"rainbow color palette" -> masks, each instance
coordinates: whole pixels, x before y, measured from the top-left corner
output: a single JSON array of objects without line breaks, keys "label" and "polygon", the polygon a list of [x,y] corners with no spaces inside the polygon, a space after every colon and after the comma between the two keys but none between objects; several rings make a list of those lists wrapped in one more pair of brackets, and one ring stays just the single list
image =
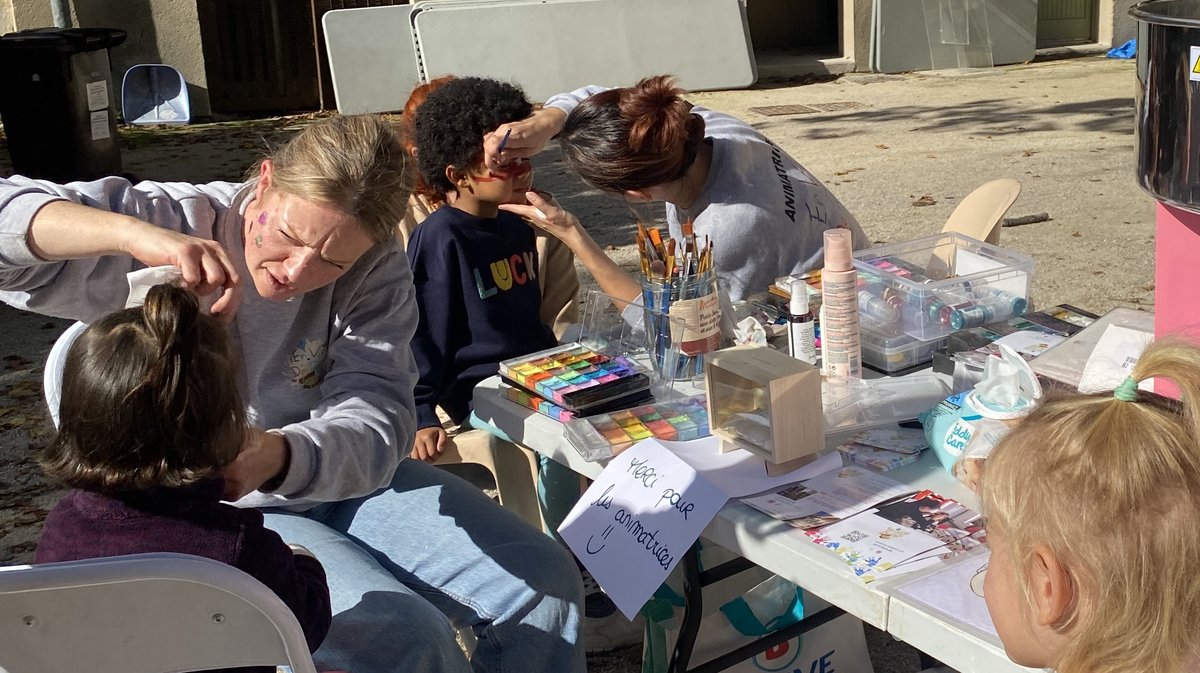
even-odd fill
[{"label": "rainbow color palette", "polygon": [[610,457],[644,439],[654,438],[671,441],[687,441],[710,435],[707,401],[704,394],[573,420],[566,424],[566,437],[586,460],[597,461]]},{"label": "rainbow color palette", "polygon": [[650,390],[650,379],[626,358],[607,356],[576,343],[572,343],[499,363],[499,371],[502,377],[547,401],[577,415],[582,415],[618,398]]}]

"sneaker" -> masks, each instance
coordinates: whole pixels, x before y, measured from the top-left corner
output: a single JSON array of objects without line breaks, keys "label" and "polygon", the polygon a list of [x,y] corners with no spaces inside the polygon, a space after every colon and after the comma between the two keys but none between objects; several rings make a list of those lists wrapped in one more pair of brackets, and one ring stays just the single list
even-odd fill
[{"label": "sneaker", "polygon": [[602,590],[596,581],[586,569],[580,566],[585,593],[583,634],[585,643],[585,651],[590,654],[605,652],[618,648],[642,643],[644,620],[639,616],[633,621],[628,620],[620,613],[615,604]]}]

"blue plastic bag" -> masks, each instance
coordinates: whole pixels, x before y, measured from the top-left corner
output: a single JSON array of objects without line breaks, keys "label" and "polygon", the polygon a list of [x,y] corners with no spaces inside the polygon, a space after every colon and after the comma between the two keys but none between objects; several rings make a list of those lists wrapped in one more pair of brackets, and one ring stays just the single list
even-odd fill
[{"label": "blue plastic bag", "polygon": [[1107,58],[1120,59],[1131,59],[1136,57],[1136,39],[1131,39],[1120,46],[1110,49],[1106,54]]}]

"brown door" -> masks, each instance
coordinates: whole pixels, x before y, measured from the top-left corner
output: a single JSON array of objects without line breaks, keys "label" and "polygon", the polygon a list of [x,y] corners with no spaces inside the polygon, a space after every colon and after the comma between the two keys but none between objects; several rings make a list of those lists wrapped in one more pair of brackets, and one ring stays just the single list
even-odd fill
[{"label": "brown door", "polygon": [[197,4],[211,107],[214,112],[273,112],[314,110],[321,103],[313,8],[309,0],[198,0]]}]

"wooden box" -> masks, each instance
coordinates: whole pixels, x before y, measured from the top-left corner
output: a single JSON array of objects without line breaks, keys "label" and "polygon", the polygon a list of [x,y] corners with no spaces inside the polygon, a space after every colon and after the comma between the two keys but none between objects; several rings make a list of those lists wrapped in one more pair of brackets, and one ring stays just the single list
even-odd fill
[{"label": "wooden box", "polygon": [[779,472],[771,466],[783,466],[790,470],[814,458],[825,446],[820,369],[771,348],[756,346],[740,346],[710,353],[705,356],[705,378],[712,434],[722,439],[722,449],[743,448],[762,457],[768,462],[768,472]]}]

